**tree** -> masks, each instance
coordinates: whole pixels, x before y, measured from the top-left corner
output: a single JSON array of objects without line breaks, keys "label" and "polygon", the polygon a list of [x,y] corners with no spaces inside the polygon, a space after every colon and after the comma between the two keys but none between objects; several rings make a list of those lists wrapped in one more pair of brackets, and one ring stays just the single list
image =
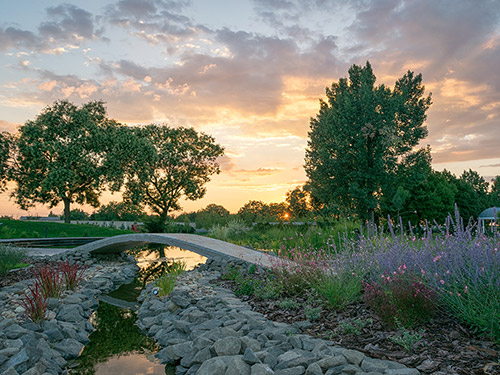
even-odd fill
[{"label": "tree", "polygon": [[197,228],[206,228],[208,229],[215,225],[224,225],[228,222],[231,215],[229,211],[220,205],[214,204],[209,204],[204,208],[196,212],[194,220]]},{"label": "tree", "polygon": [[10,153],[10,144],[11,136],[8,132],[4,132],[0,134],[0,192],[4,191],[6,187],[6,182],[8,178],[8,164]]},{"label": "tree", "polygon": [[270,213],[268,205],[261,201],[251,200],[242,206],[239,210],[237,214],[245,223],[250,224],[257,222],[261,222],[269,220]]},{"label": "tree", "polygon": [[116,202],[112,201],[107,204],[102,206],[94,213],[90,216],[94,220],[100,220],[107,221],[111,220],[126,221],[139,221],[141,217],[145,216],[145,214],[141,207],[125,201],[120,202]]},{"label": "tree", "polygon": [[203,197],[206,192],[205,184],[209,181],[212,174],[218,174],[220,170],[216,159],[223,154],[224,148],[214,142],[214,138],[203,133],[198,133],[192,128],[173,128],[154,124],[132,129],[134,136],[141,141],[137,142],[138,151],[133,154],[138,156],[130,161],[125,184],[125,198],[136,204],[141,203],[150,207],[152,211],[158,214],[161,222],[166,222],[169,212],[181,209],[179,201],[182,196],[190,200],[195,200]]},{"label": "tree", "polygon": [[9,177],[17,184],[13,195],[17,203],[23,210],[37,203],[49,204],[51,208],[63,201],[65,222],[70,222],[70,205],[75,202],[80,204],[87,203],[95,207],[99,205],[99,197],[105,187],[106,182],[111,182],[110,172],[117,173],[117,169],[108,158],[114,144],[113,128],[119,127],[117,123],[107,118],[106,110],[102,101],[89,102],[79,107],[63,99],[44,109],[34,120],[30,120],[20,127],[13,143],[14,147],[12,166],[9,171]]},{"label": "tree", "polygon": [[500,205],[500,176],[496,176],[495,178],[491,180],[491,188],[489,194],[488,193],[489,199],[489,205],[487,206],[494,207],[499,207]]},{"label": "tree", "polygon": [[298,185],[295,189],[291,190],[286,193],[286,201],[288,205],[288,209],[294,219],[302,218],[306,218],[311,212],[311,206],[309,202],[309,192],[302,187]]},{"label": "tree", "polygon": [[349,69],[349,79],[343,78],[326,90],[327,102],[320,99],[320,110],[317,116],[311,119],[308,146],[306,151],[305,168],[312,194],[315,199],[330,207],[338,207],[344,214],[355,213],[362,219],[372,218],[379,205],[385,189],[392,184],[399,159],[412,152],[413,148],[427,135],[427,128],[423,125],[426,118],[426,112],[431,103],[430,95],[425,98],[421,75],[409,71],[396,82],[393,90],[383,85],[375,86],[376,78],[368,61],[365,67],[354,65]]}]

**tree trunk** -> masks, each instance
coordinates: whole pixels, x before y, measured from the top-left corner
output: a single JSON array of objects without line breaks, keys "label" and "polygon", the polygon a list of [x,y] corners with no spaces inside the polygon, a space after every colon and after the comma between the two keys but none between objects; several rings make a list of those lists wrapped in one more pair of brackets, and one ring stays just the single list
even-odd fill
[{"label": "tree trunk", "polygon": [[65,223],[70,223],[70,200],[66,198],[63,198],[64,206],[64,217]]}]

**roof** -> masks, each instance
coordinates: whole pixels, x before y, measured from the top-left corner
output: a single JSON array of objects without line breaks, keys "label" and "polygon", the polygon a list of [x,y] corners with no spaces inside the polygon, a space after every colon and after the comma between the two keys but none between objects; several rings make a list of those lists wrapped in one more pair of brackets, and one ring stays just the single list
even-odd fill
[{"label": "roof", "polygon": [[497,218],[500,212],[500,207],[491,207],[481,212],[478,217],[480,219],[489,219],[493,220]]}]

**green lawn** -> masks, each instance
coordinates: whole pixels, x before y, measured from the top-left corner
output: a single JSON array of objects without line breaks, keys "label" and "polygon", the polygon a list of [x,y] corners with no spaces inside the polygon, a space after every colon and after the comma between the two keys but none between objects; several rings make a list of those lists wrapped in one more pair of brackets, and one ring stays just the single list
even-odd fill
[{"label": "green lawn", "polygon": [[95,225],[87,225],[43,222],[23,221],[7,219],[0,219],[0,239],[22,238],[67,237],[109,237],[122,234],[135,233],[134,231],[100,227]]}]

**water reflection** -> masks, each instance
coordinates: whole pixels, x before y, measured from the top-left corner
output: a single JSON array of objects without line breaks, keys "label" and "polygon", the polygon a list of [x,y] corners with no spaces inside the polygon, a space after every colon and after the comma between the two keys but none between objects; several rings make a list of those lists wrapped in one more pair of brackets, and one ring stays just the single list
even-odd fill
[{"label": "water reflection", "polygon": [[207,258],[196,253],[176,247],[157,244],[148,244],[147,246],[130,250],[127,252],[135,257],[137,264],[140,268],[139,275],[139,280],[141,281],[143,286],[165,273],[167,273],[169,268],[174,261],[182,261],[186,263],[186,270],[190,270],[197,266],[197,265],[205,263]]},{"label": "water reflection", "polygon": [[[107,374],[112,372],[106,372],[107,364],[110,360],[113,364],[121,363],[119,372],[115,373],[134,375],[141,374],[165,374],[165,366],[148,361],[148,357],[158,350],[156,343],[141,333],[135,323],[137,318],[135,313],[131,311],[100,302],[98,310],[90,317],[95,329],[90,337],[90,341],[77,361],[78,365],[69,371],[69,374],[92,375]],[[142,361],[144,367],[138,373],[136,369],[129,369],[128,363],[135,357],[136,362]]]}]

